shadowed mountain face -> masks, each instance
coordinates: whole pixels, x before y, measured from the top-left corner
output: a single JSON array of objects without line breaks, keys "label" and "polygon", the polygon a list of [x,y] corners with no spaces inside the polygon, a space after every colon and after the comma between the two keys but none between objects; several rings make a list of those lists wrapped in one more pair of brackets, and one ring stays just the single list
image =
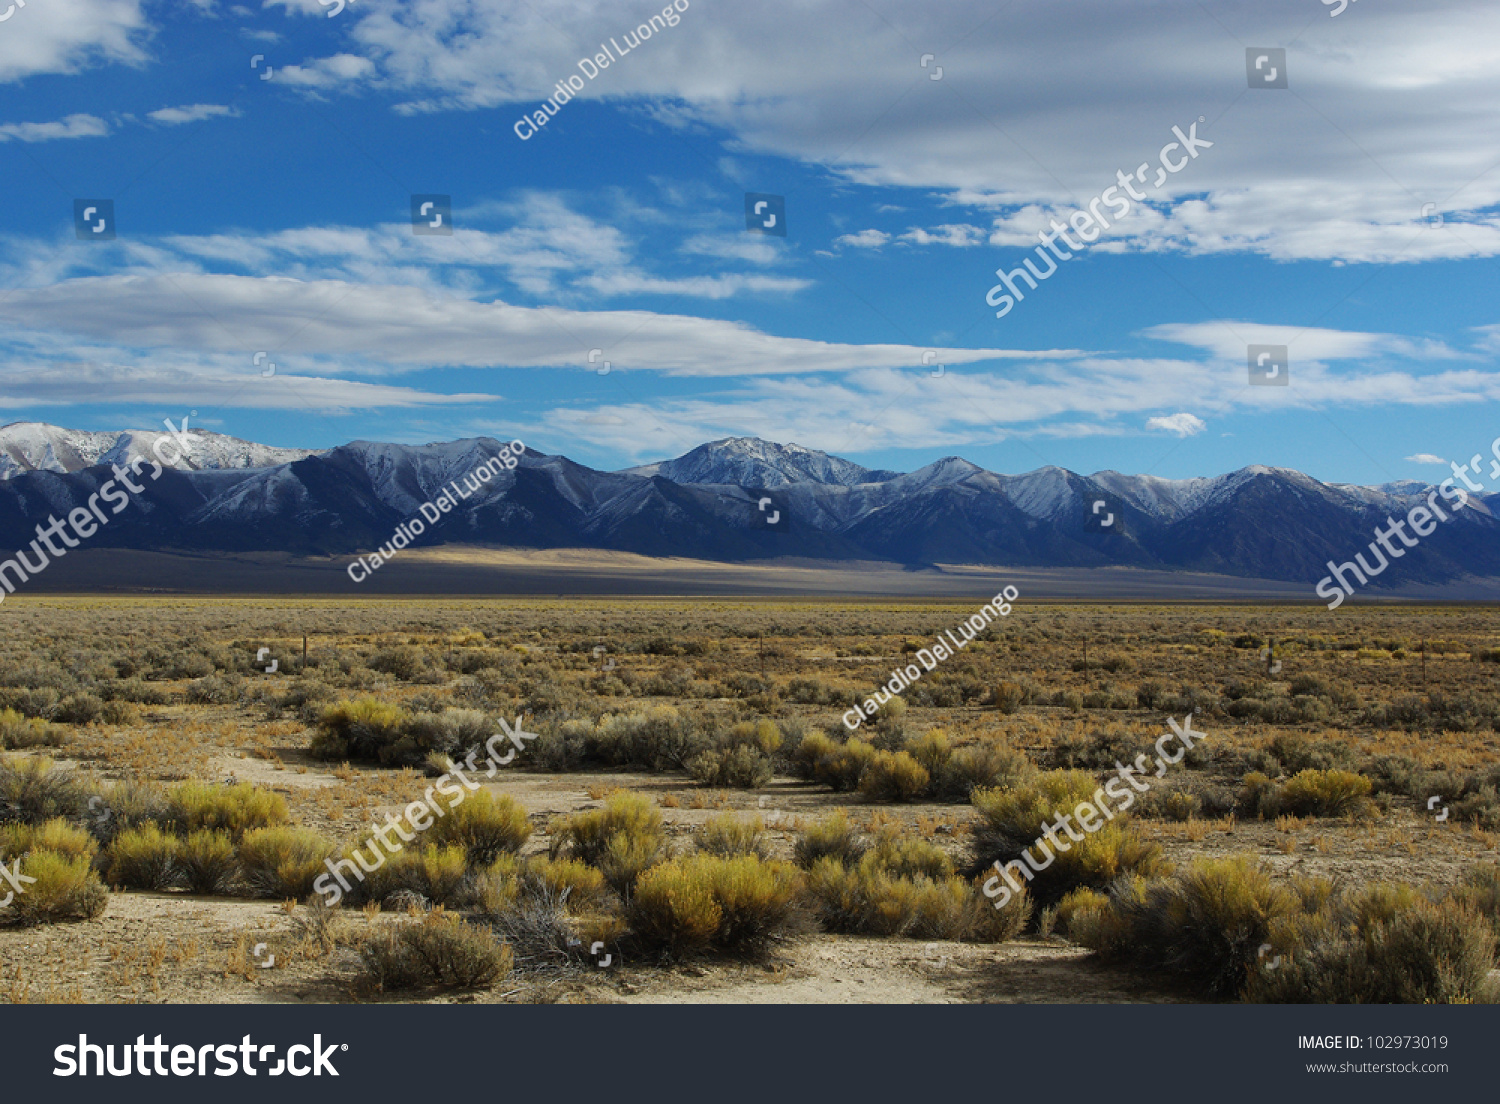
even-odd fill
[{"label": "shadowed mountain face", "polygon": [[[137,476],[145,490],[87,541],[92,548],[344,555],[374,550],[447,488],[457,488],[455,507],[411,542],[414,548],[456,543],[531,548],[587,548],[733,562],[792,557],[813,560],[884,560],[913,566],[947,563],[1041,567],[1131,566],[1311,583],[1370,545],[1374,531],[1426,501],[1435,488],[1408,482],[1370,488],[1323,484],[1295,471],[1257,466],[1219,477],[1175,481],[1105,472],[1088,477],[1056,468],[1005,477],[952,457],[907,474],[871,470],[816,451],[746,438],[708,443],[675,460],[611,474],[528,450],[517,467],[483,483],[468,478],[504,445],[487,437],[414,447],[358,441],[322,453],[275,449],[193,430],[186,457],[153,479]],[[86,434],[28,423],[0,431],[0,550],[28,547],[36,526],[86,504],[115,474],[110,466],[148,449],[154,435]],[[1457,513],[1443,496],[1435,500],[1451,516],[1375,582],[1439,583],[1465,576],[1500,576],[1500,524],[1490,512],[1493,496],[1477,495]]]}]

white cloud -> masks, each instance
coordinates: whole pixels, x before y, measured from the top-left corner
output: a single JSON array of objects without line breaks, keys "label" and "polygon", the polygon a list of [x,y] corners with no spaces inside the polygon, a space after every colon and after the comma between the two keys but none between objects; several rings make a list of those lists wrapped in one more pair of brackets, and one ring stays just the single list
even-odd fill
[{"label": "white cloud", "polygon": [[[897,345],[853,345],[775,336],[738,322],[640,311],[583,311],[476,301],[410,287],[177,272],[160,274],[75,278],[45,287],[19,287],[0,299],[0,319],[34,332],[70,335],[126,348],[201,350],[286,348],[301,355],[359,359],[349,371],[406,370],[431,366],[588,366],[587,351],[600,347],[618,368],[652,370],[680,376],[727,376],[832,372],[921,365],[924,348]],[[939,361],[953,365],[1000,359],[1045,360],[1067,352],[935,348]]]},{"label": "white cloud", "polygon": [[[658,260],[656,212],[632,207],[618,218],[622,224],[642,227],[641,236],[575,211],[556,195],[530,192],[515,200],[455,212],[456,232],[450,237],[414,237],[408,225],[299,227],[263,234],[224,233],[204,236],[172,236],[154,244],[135,240],[126,245],[142,272],[200,266],[231,267],[262,275],[284,275],[306,280],[341,279],[364,283],[409,283],[435,291],[454,290],[477,296],[500,272],[527,296],[561,301],[644,294],[722,299],[742,294],[787,294],[809,286],[808,280],[764,274],[717,271],[706,275],[661,276],[644,268],[637,253]],[[741,256],[763,267],[784,258],[758,240],[740,246],[726,236],[700,234],[689,237],[681,252],[730,260]],[[512,223],[501,231],[474,228],[499,217]]]},{"label": "white cloud", "polygon": [[40,74],[71,74],[91,64],[110,62],[140,64],[146,59],[140,43],[148,31],[140,0],[34,0],[0,26],[0,85]]},{"label": "white cloud", "polygon": [[369,59],[350,54],[338,54],[330,57],[308,60],[302,65],[290,65],[275,69],[270,81],[306,88],[323,89],[339,86],[350,86],[375,76],[375,66]]},{"label": "white cloud", "polygon": [[1166,416],[1156,416],[1147,420],[1147,429],[1171,432],[1181,438],[1197,435],[1207,429],[1207,425],[1203,420],[1189,413],[1184,412]]},{"label": "white cloud", "polygon": [[885,245],[891,240],[889,234],[876,229],[866,229],[856,233],[842,235],[835,239],[834,244],[838,246],[846,246],[854,248],[878,248]]},{"label": "white cloud", "polygon": [[[769,153],[824,166],[855,182],[938,190],[994,216],[990,241],[1015,235],[1014,221],[1029,208],[1066,211],[1115,184],[1115,173],[1156,159],[1173,132],[1204,116],[1199,134],[1215,144],[1152,195],[1154,204],[1094,248],[1260,253],[1270,257],[1389,262],[1500,254],[1500,175],[1487,171],[1500,139],[1500,119],[1483,107],[1500,97],[1500,8],[1490,0],[1437,0],[1360,10],[1358,19],[1308,22],[1306,0],[1271,0],[1210,15],[1196,0],[1159,0],[1151,18],[1121,31],[1117,0],[1075,0],[1062,21],[1045,5],[1018,5],[995,21],[992,0],[961,0],[935,7],[912,2],[850,8],[845,0],[766,0],[752,7],[695,9],[588,83],[581,97],[668,106],[679,126],[697,122],[727,129],[740,153]],[[575,69],[581,47],[622,33],[629,20],[612,0],[415,0],[410,4],[349,9],[350,35],[375,66],[345,75],[352,88],[368,81],[409,96],[406,111],[533,107]],[[1245,92],[1243,44],[1258,39],[1289,41],[1289,92]],[[913,56],[940,50],[944,81],[913,81]],[[1430,230],[1422,210],[1428,202],[1446,217],[1443,227]],[[937,236],[952,245],[973,244],[971,232]]]},{"label": "white cloud", "polygon": [[937,244],[959,247],[967,247],[982,244],[987,240],[987,232],[978,227],[966,224],[946,224],[935,227],[931,231],[918,228],[913,228],[900,236],[901,240],[920,245]]},{"label": "white cloud", "polygon": [[787,294],[810,287],[812,282],[803,279],[748,275],[725,275],[672,278],[657,278],[631,272],[592,274],[582,279],[581,284],[605,296],[615,296],[646,293],[689,296],[714,300],[728,298],[747,292]]},{"label": "white cloud", "polygon": [[154,354],[148,357],[132,357],[119,351],[78,348],[71,358],[36,367],[28,359],[0,357],[0,405],[13,409],[76,405],[85,392],[90,402],[128,404],[164,403],[176,407],[270,409],[328,414],[357,410],[402,409],[449,406],[464,407],[498,400],[498,396],[480,393],[441,394],[405,387],[328,378],[283,371],[265,379],[250,357],[208,357]]},{"label": "white cloud", "polygon": [[1443,466],[1449,463],[1441,457],[1428,453],[1418,453],[1413,455],[1405,457],[1406,461],[1415,463],[1436,465]]},{"label": "white cloud", "polygon": [[[1310,368],[1291,389],[1246,387],[1243,372],[1191,361],[1082,357],[1076,360],[1018,363],[1004,373],[950,371],[936,380],[921,370],[873,369],[839,375],[749,379],[699,396],[585,406],[572,403],[545,412],[540,422],[560,440],[586,438],[600,447],[638,458],[661,451],[660,435],[692,444],[729,435],[752,433],[773,440],[793,440],[832,452],[853,451],[896,443],[912,449],[952,449],[981,446],[1020,436],[1034,441],[1131,433],[1121,420],[1171,406],[1187,393],[1220,411],[1384,405],[1462,404],[1500,401],[1500,373],[1453,372],[1422,376],[1388,373],[1349,377]],[[1193,415],[1167,417],[1170,431],[1200,432]]]},{"label": "white cloud", "polygon": [[321,5],[315,0],[262,0],[262,6],[266,8],[277,7],[283,7],[289,15],[296,13],[311,16],[321,16],[325,18],[332,18],[329,9],[334,6],[334,0],[329,0],[328,5]]},{"label": "white cloud", "polygon": [[15,140],[26,142],[34,142],[87,137],[103,137],[110,133],[109,126],[103,119],[87,114],[72,114],[59,121],[44,123],[24,123],[0,125],[0,142]]},{"label": "white cloud", "polygon": [[1294,373],[1299,362],[1372,358],[1380,355],[1431,360],[1458,359],[1472,354],[1462,354],[1437,341],[1416,341],[1399,335],[1262,324],[1238,320],[1220,320],[1211,322],[1158,325],[1143,331],[1143,336],[1197,347],[1221,358],[1245,363],[1248,344],[1287,345]]},{"label": "white cloud", "polygon": [[237,110],[227,105],[195,104],[176,107],[167,107],[148,113],[148,118],[164,125],[177,125],[191,123],[214,117],[227,116],[233,117],[239,114]]},{"label": "white cloud", "polygon": [[762,265],[772,264],[781,259],[781,253],[767,236],[755,234],[705,234],[691,235],[680,247],[681,251],[688,254],[701,255]]}]

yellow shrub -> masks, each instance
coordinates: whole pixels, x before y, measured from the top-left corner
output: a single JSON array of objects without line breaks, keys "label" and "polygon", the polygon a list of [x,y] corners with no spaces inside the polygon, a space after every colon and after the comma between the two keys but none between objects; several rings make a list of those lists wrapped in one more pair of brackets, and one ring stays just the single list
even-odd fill
[{"label": "yellow shrub", "polygon": [[794,846],[794,854],[797,864],[805,869],[810,868],[820,859],[830,857],[841,865],[852,865],[860,860],[868,846],[860,832],[850,823],[847,813],[843,810],[836,811],[805,829]]},{"label": "yellow shrub", "polygon": [[916,917],[919,889],[911,880],[894,877],[869,860],[869,855],[856,866],[846,868],[830,857],[817,860],[808,875],[807,889],[822,924],[827,931],[887,936],[903,934],[909,929]]},{"label": "yellow shrub", "polygon": [[819,765],[824,759],[833,755],[839,750],[840,745],[819,730],[812,730],[804,737],[793,755],[793,766],[796,773],[804,779],[813,779],[817,777]]},{"label": "yellow shrub", "polygon": [[521,868],[520,862],[513,855],[502,855],[477,875],[473,891],[474,905],[481,915],[493,918],[509,913],[519,898],[520,888],[518,875]]},{"label": "yellow shrub", "polygon": [[723,919],[722,910],[716,901],[711,887],[678,863],[665,863],[639,876],[628,910],[631,929],[646,945],[679,954],[701,951],[709,946]]},{"label": "yellow shrub", "polygon": [[1023,889],[1021,893],[1013,895],[1003,908],[996,909],[992,900],[983,894],[983,886],[993,871],[980,873],[968,887],[968,903],[969,925],[963,938],[983,943],[1002,943],[1015,938],[1024,930],[1032,914],[1033,903],[1029,892]]},{"label": "yellow shrub", "polygon": [[162,890],[169,888],[178,880],[177,858],[181,843],[180,838],[164,833],[156,823],[149,822],[119,833],[106,851],[106,880],[110,885],[133,889]]},{"label": "yellow shrub", "polygon": [[864,857],[863,861],[871,863],[893,876],[911,878],[922,876],[935,881],[943,881],[954,875],[954,865],[950,857],[937,845],[918,838],[886,835],[881,837],[873,851]]},{"label": "yellow shrub", "polygon": [[1087,912],[1075,916],[1070,934],[1109,960],[1128,960],[1140,967],[1172,970],[1200,983],[1210,992],[1224,997],[1238,992],[1278,919],[1296,915],[1302,906],[1295,890],[1272,881],[1268,869],[1251,856],[1218,859],[1201,859],[1173,877],[1115,884],[1107,907],[1089,923],[1078,923]]},{"label": "yellow shrub", "polygon": [[764,835],[765,824],[759,817],[743,818],[728,814],[710,817],[696,835],[697,846],[701,851],[723,857],[752,854],[764,859],[771,857]]},{"label": "yellow shrub", "polygon": [[11,749],[27,749],[40,746],[62,746],[65,738],[63,730],[39,718],[29,718],[14,709],[7,708],[0,711],[0,747]]},{"label": "yellow shrub", "polygon": [[633,932],[647,945],[680,954],[714,948],[734,952],[757,951],[786,926],[793,911],[799,883],[797,871],[788,864],[762,861],[752,856],[729,858],[699,854],[659,865],[641,874],[627,910]]},{"label": "yellow shrub", "polygon": [[413,922],[385,924],[361,943],[359,950],[365,969],[364,986],[388,992],[434,985],[461,988],[489,987],[508,974],[514,958],[509,947],[496,941],[486,928],[473,927],[441,911],[434,911]]},{"label": "yellow shrub", "polygon": [[363,698],[355,700],[344,699],[325,709],[318,721],[318,729],[310,746],[311,753],[317,757],[336,760],[349,758],[378,759],[401,739],[403,728],[410,717],[398,706],[372,698]]},{"label": "yellow shrub", "polygon": [[814,778],[827,784],[836,792],[850,791],[856,789],[864,772],[876,755],[875,749],[863,741],[852,737],[843,745],[819,760],[814,769]]},{"label": "yellow shrub", "polygon": [[892,802],[910,800],[924,792],[930,780],[929,773],[907,751],[897,752],[876,751],[859,778],[859,791],[870,800]]},{"label": "yellow shrub", "polygon": [[968,934],[978,918],[975,909],[975,897],[972,887],[962,878],[952,877],[937,881],[923,878],[914,882],[917,890],[913,904],[912,920],[907,934],[914,938],[949,940],[961,940]]},{"label": "yellow shrub", "polygon": [[445,815],[437,819],[428,832],[429,839],[438,844],[457,844],[465,849],[473,865],[486,865],[501,853],[517,853],[529,838],[532,830],[524,808],[511,796],[504,794],[496,796],[484,789],[471,794],[461,803],[450,806]]},{"label": "yellow shrub", "polygon": [[1071,938],[1072,924],[1079,915],[1108,907],[1109,895],[1087,887],[1079,887],[1064,895],[1058,902],[1055,912],[1057,928],[1062,935]]},{"label": "yellow shrub", "polygon": [[0,911],[0,916],[22,925],[27,925],[60,921],[91,919],[103,913],[108,903],[108,891],[100,882],[88,858],[82,855],[67,855],[51,851],[37,850],[28,853],[21,861],[21,873],[34,881],[25,883],[24,891],[16,893],[8,909]]},{"label": "yellow shrub", "polygon": [[289,817],[286,801],[280,794],[244,782],[224,787],[212,783],[190,781],[171,788],[166,795],[167,818],[178,831],[185,833],[203,829],[226,829],[237,841],[246,831],[287,822]]},{"label": "yellow shrub", "polygon": [[410,848],[395,853],[378,869],[367,874],[361,889],[355,893],[373,902],[385,903],[392,895],[403,891],[420,896],[437,905],[459,905],[468,865],[465,849],[456,845],[426,847],[419,850]]},{"label": "yellow shrub", "polygon": [[622,791],[609,795],[603,808],[579,813],[565,819],[553,836],[552,857],[566,856],[576,858],[599,868],[609,883],[623,896],[628,894],[638,875],[663,856],[666,840],[661,811],[655,804],[643,796]]},{"label": "yellow shrub", "polygon": [[951,745],[945,733],[938,729],[934,729],[911,741],[906,746],[906,752],[931,776],[937,776],[948,762],[952,754]]},{"label": "yellow shrub", "polygon": [[54,818],[41,824],[32,825],[13,823],[0,826],[0,857],[15,857],[33,850],[46,850],[72,857],[81,856],[91,860],[99,848],[97,843],[89,833],[60,818]]},{"label": "yellow shrub", "polygon": [[583,912],[596,907],[603,901],[605,893],[605,879],[601,871],[578,860],[554,859],[538,856],[529,860],[525,866],[525,878],[557,899],[566,893],[565,906],[571,913]]},{"label": "yellow shrub", "polygon": [[993,692],[993,702],[1002,713],[1009,714],[1015,713],[1025,701],[1026,695],[1025,689],[1017,683],[1007,681],[1003,681],[996,686]]},{"label": "yellow shrub", "polygon": [[984,876],[972,883],[946,872],[934,878],[921,873],[903,877],[881,862],[879,852],[870,852],[856,866],[846,867],[830,856],[817,860],[806,878],[806,895],[825,930],[843,933],[953,940],[970,939],[996,943],[1014,937],[1029,919],[1031,906],[1029,897],[1024,891],[1004,910],[996,910],[978,888]]},{"label": "yellow shrub", "polygon": [[1054,902],[1079,885],[1102,889],[1122,874],[1155,875],[1169,870],[1158,844],[1144,842],[1121,815],[1110,821],[1098,816],[1102,825],[1075,841],[1059,828],[1053,827],[1054,844],[1045,837],[1043,828],[1054,825],[1060,813],[1074,814],[1081,802],[1090,802],[1099,785],[1087,771],[1046,771],[1008,790],[975,790],[971,801],[984,818],[973,829],[976,858],[987,865],[1024,862],[1027,853],[1041,869],[1022,871],[1010,866],[1010,882],[1027,882],[1042,904]]},{"label": "yellow shrub", "polygon": [[177,858],[182,881],[191,893],[206,895],[217,895],[229,892],[235,880],[238,869],[234,844],[228,832],[221,830],[200,830],[189,833],[180,843]]},{"label": "yellow shrub", "polygon": [[756,722],[741,722],[734,725],[728,732],[725,742],[729,747],[750,746],[769,756],[778,750],[782,743],[782,734],[775,723],[767,719],[762,719]]},{"label": "yellow shrub", "polygon": [[1292,777],[1281,789],[1281,804],[1288,813],[1301,816],[1340,816],[1358,813],[1368,806],[1368,797],[1372,788],[1371,780],[1359,774],[1338,770],[1304,770]]},{"label": "yellow shrub", "polygon": [[338,847],[334,842],[309,829],[290,827],[273,827],[253,830],[245,834],[240,843],[239,856],[247,885],[256,895],[270,898],[301,900],[313,892],[313,881],[326,870],[325,860],[338,854]]}]

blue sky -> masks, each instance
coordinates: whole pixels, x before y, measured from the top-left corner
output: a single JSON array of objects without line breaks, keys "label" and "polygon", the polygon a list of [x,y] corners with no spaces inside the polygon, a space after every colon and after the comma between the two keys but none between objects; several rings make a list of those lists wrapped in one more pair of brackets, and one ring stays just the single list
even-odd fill
[{"label": "blue sky", "polygon": [[[1494,263],[1500,248],[1500,8],[1487,0],[1325,4],[1321,0],[976,2],[932,6],[920,0],[697,0],[601,73],[527,141],[513,129],[589,58],[664,8],[612,0],[276,2],[255,8],[206,0],[29,0],[0,23],[0,416],[87,429],[148,428],[169,417],[274,445],[324,447],[360,437],[413,443],[486,433],[609,469],[679,454],[706,440],[746,434],[828,450],[870,466],[909,470],[954,453],[1002,473],[1049,465],[1186,478],[1264,462],[1347,483],[1439,477],[1500,434],[1500,309]],[[1145,164],[1141,200],[999,319],[986,295],[1040,246],[1037,236]],[[1249,386],[1247,345],[1287,345],[1290,386]],[[114,201],[117,237],[79,242],[72,220],[76,198]],[[745,192],[786,196],[786,238],[745,230]],[[413,234],[411,195],[452,195],[454,235]],[[1246,48],[1286,50],[1287,89],[1249,88]],[[1152,175],[1176,128],[1206,142],[1173,173]]]}]

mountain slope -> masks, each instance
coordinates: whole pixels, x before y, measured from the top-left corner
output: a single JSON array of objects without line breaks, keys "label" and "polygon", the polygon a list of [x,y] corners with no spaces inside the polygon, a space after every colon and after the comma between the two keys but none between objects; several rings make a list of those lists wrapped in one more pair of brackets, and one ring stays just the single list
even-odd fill
[{"label": "mountain slope", "polygon": [[[70,430],[40,422],[19,422],[0,427],[0,480],[31,471],[73,473],[95,465],[127,464],[135,457],[151,460],[157,440],[172,436],[165,429],[150,431],[96,432]],[[311,450],[270,447],[189,426],[186,434],[192,443],[182,458],[177,460],[178,449],[162,448],[162,454],[179,470],[219,470],[263,468],[289,463],[311,454]]]},{"label": "mountain slope", "polygon": [[[603,472],[528,449],[515,467],[481,483],[470,475],[503,448],[499,440],[480,438],[413,446],[359,440],[324,452],[271,449],[219,435],[194,436],[190,460],[164,474],[88,541],[96,547],[342,556],[375,550],[447,487],[460,486],[455,507],[414,539],[413,547],[459,543],[536,549],[585,548],[732,562],[787,558],[833,561],[883,560],[917,567],[941,563],[1098,568],[1114,566],[1205,572],[1314,585],[1330,560],[1343,563],[1370,544],[1374,529],[1422,502],[1433,488],[1412,481],[1367,488],[1325,484],[1289,469],[1255,466],[1219,476],[1177,481],[1105,471],[1090,477],[1053,467],[1013,476],[995,474],[954,456],[906,474],[870,470],[817,451],[740,438],[708,443],[676,459],[622,472]],[[108,464],[150,448],[147,434],[84,434],[26,423],[0,430],[14,468],[0,483],[0,549],[25,547],[46,520],[83,506],[112,475]],[[1375,584],[1441,583],[1469,575],[1500,576],[1500,526],[1489,507],[1496,498],[1480,496],[1394,564]]]}]

